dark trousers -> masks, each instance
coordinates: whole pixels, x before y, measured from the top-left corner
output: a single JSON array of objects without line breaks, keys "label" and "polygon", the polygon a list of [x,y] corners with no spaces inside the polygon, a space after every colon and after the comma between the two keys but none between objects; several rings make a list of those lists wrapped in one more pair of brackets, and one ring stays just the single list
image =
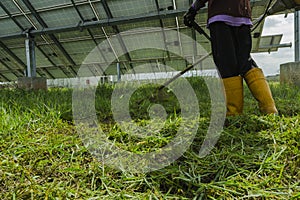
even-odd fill
[{"label": "dark trousers", "polygon": [[237,27],[228,25],[223,22],[216,22],[209,25],[213,58],[216,65],[222,78],[226,78],[240,75],[242,76],[252,68],[253,62],[250,55],[252,44],[251,31],[250,26],[244,25]]}]

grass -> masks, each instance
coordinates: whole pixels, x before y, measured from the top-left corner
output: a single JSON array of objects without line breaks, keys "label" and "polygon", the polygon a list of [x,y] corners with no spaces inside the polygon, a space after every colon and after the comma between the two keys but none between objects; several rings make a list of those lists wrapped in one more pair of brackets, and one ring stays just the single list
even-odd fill
[{"label": "grass", "polygon": [[[66,89],[50,89],[46,91],[28,91],[5,89],[0,89],[0,199],[300,199],[300,193],[300,149],[300,88],[284,85],[272,81],[271,88],[280,114],[276,116],[268,116],[260,115],[255,101],[247,89],[245,91],[245,115],[229,118],[230,125],[225,128],[215,147],[209,155],[203,158],[197,156],[200,147],[209,125],[210,107],[209,98],[205,84],[202,80],[193,78],[189,80],[195,89],[199,102],[201,113],[197,135],[189,149],[178,159],[166,167],[156,171],[140,174],[118,171],[97,161],[84,146],[74,127],[70,113],[72,106],[72,90]],[[180,121],[180,109],[175,97],[166,90],[162,102],[157,102],[155,98],[151,100],[153,88],[146,86],[136,91],[131,100],[130,111],[134,120],[142,125],[147,124],[149,117],[145,113],[150,103],[160,103],[165,106],[170,122],[166,124],[159,136],[140,139],[131,138],[116,125],[111,112],[109,99],[114,88],[109,85],[104,85],[97,88],[96,107],[98,119],[108,136],[115,144],[134,152],[148,152],[169,142],[177,128],[176,124]],[[141,101],[143,96],[147,100]]]}]

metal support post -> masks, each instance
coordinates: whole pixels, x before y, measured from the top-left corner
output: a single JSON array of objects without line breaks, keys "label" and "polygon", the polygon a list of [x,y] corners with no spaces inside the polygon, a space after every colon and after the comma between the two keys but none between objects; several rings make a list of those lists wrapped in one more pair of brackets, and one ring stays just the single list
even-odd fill
[{"label": "metal support post", "polygon": [[33,37],[28,34],[27,35],[27,39],[25,41],[26,56],[27,64],[27,72],[26,76],[29,77],[36,77],[36,65],[35,48],[35,44],[34,37]]},{"label": "metal support post", "polygon": [[300,22],[299,18],[300,14],[300,11],[295,11],[294,16],[294,30],[295,28],[294,32],[295,38],[294,37],[295,43],[295,62],[296,62],[300,61],[300,30],[299,32],[300,26]]},{"label": "metal support post", "polygon": [[121,79],[121,73],[120,64],[118,61],[117,66],[117,81],[119,82]]}]

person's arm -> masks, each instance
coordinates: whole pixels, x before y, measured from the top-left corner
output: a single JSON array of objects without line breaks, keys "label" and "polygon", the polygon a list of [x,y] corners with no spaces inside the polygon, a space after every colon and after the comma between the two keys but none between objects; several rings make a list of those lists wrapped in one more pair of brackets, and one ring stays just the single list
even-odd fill
[{"label": "person's arm", "polygon": [[201,8],[205,7],[206,2],[208,2],[208,0],[195,0],[193,4],[191,5],[191,9],[192,8],[196,11],[200,10]]},{"label": "person's arm", "polygon": [[198,10],[199,10],[203,7],[205,7],[205,3],[209,0],[195,0],[194,2],[186,13],[185,12],[184,19],[184,24],[189,27],[193,26],[192,25],[192,23],[195,19],[195,15],[196,16]]}]

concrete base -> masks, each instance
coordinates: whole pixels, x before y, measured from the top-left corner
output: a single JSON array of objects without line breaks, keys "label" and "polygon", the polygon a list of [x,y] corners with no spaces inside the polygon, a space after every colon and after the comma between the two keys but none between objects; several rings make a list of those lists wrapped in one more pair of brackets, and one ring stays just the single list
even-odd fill
[{"label": "concrete base", "polygon": [[47,79],[42,77],[20,77],[22,78],[18,78],[18,88],[24,89],[27,90],[37,90],[41,89],[43,90],[47,90]]},{"label": "concrete base", "polygon": [[300,87],[300,62],[292,62],[290,63],[281,64],[280,67],[280,83],[291,84],[295,85],[299,87]]}]

